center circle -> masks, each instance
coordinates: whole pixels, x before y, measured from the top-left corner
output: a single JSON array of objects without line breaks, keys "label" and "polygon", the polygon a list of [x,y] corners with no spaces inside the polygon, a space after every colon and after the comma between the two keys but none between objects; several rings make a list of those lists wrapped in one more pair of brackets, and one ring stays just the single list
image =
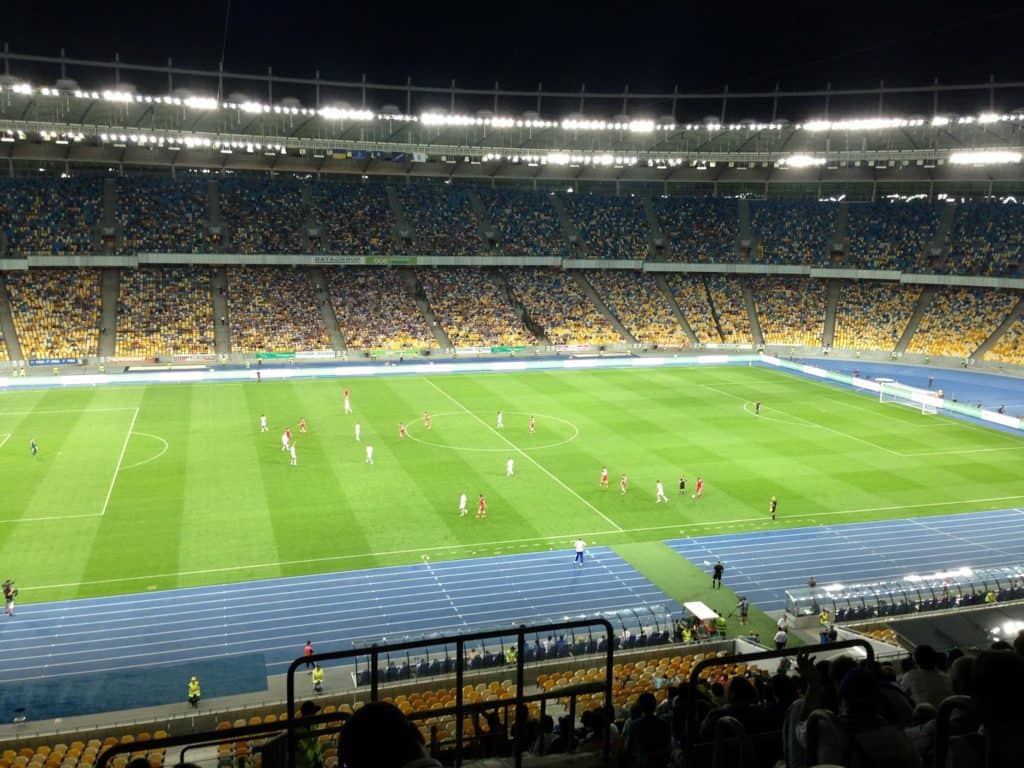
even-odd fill
[{"label": "center circle", "polygon": [[[500,430],[496,428],[495,413],[489,412],[485,414],[463,411],[445,411],[431,414],[432,430],[428,431],[424,427],[422,417],[406,422],[408,438],[414,442],[433,447],[465,452],[492,452],[503,453],[512,450],[535,450],[553,448],[567,444],[578,437],[579,429],[574,423],[563,418],[541,413],[503,411],[504,427]],[[465,437],[477,434],[482,431],[487,434],[487,442],[501,441],[502,437],[514,444],[497,447],[474,446]],[[433,430],[444,429],[446,423],[451,425],[458,424],[455,442],[447,443],[431,439]],[[539,436],[529,434],[528,421],[530,416],[535,416],[537,432],[545,435],[544,442],[533,444],[532,439]],[[557,429],[552,429],[551,424],[558,424]],[[523,417],[517,420],[508,417]],[[552,435],[552,430],[559,434]]]}]

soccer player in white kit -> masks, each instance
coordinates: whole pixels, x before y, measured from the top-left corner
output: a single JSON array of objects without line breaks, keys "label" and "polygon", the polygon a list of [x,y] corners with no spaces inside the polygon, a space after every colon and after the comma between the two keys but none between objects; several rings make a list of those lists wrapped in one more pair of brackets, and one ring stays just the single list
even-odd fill
[{"label": "soccer player in white kit", "polygon": [[460,494],[459,501],[459,513],[460,517],[467,515],[467,496],[465,492]]},{"label": "soccer player in white kit", "polygon": [[297,457],[295,445],[294,444],[289,447],[290,457],[290,466],[297,466]]},{"label": "soccer player in white kit", "polygon": [[352,414],[352,408],[350,402],[350,396],[349,389],[346,388],[343,393],[344,397],[344,414]]},{"label": "soccer player in white kit", "polygon": [[513,458],[509,458],[506,463],[506,477],[514,477],[514,462]]},{"label": "soccer player in white kit", "polygon": [[585,542],[581,539],[577,539],[575,543],[575,557],[574,562],[582,567],[584,558],[585,546]]},{"label": "soccer player in white kit", "polygon": [[282,447],[282,451],[288,451],[290,443],[289,436],[287,430],[281,436]]},{"label": "soccer player in white kit", "polygon": [[664,488],[662,483],[660,480],[656,482],[656,503],[666,502],[667,504],[668,499],[664,492]]},{"label": "soccer player in white kit", "polygon": [[356,422],[354,426],[355,438],[356,441],[360,441],[361,429],[360,423]]},{"label": "soccer player in white kit", "polygon": [[366,456],[365,463],[371,465],[374,463],[373,458],[373,450],[374,450],[372,445],[367,445],[365,451]]},{"label": "soccer player in white kit", "polygon": [[496,429],[503,429],[503,415],[502,411],[498,411],[496,419]]},{"label": "soccer player in white kit", "polygon": [[260,429],[262,433],[268,432],[268,427],[267,418],[265,415],[261,415],[259,419]]}]

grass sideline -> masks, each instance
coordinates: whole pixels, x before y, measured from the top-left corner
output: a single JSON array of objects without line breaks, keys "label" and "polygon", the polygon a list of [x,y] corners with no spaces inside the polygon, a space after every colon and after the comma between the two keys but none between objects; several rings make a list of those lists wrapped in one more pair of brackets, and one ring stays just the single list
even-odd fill
[{"label": "grass sideline", "polygon": [[[721,366],[712,368],[584,371],[138,386],[7,392],[0,399],[0,479],[6,495],[0,533],[5,576],[17,579],[24,602],[94,596],[453,558],[569,548],[578,535],[592,544],[618,545],[693,535],[972,511],[1024,503],[1024,484],[1018,471],[1024,439],[868,397],[762,367]],[[290,467],[279,436],[288,425],[297,439],[298,467]],[[472,511],[481,492],[488,500],[488,520],[475,520]],[[662,480],[671,501],[655,505],[654,481]],[[354,415],[342,414],[342,391],[351,387]],[[689,496],[698,474],[706,480],[704,499]],[[469,495],[471,515],[458,517],[458,495]],[[779,496],[779,520],[768,519],[768,498]],[[601,466],[609,467],[611,489],[597,487]],[[687,496],[676,493],[680,472],[688,477]],[[617,489],[622,472],[631,481],[625,497]],[[374,465],[365,464],[365,444],[375,446]],[[271,431],[259,433],[259,414],[267,414]],[[40,456],[32,457],[27,447],[34,436],[40,444]],[[515,459],[516,477],[505,477],[506,459]],[[398,423],[409,424],[410,438],[398,439]],[[296,424],[305,417],[310,433],[299,435]],[[505,429],[496,429],[496,411],[503,411]],[[432,414],[432,429],[423,426],[424,409]],[[362,425],[362,442],[355,442],[354,422]],[[528,432],[529,416],[536,416],[536,434]],[[755,400],[763,402],[759,417],[751,412]]]}]

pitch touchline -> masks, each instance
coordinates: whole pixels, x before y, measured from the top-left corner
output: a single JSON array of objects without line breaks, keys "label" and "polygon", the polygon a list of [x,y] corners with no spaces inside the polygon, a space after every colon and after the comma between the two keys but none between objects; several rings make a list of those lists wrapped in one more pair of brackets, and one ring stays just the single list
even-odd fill
[{"label": "pitch touchline", "polygon": [[[577,537],[612,535],[617,532],[601,531],[465,544],[442,545],[431,547],[334,556],[252,564],[139,576],[134,576],[69,583],[32,586],[32,590],[58,589],[94,585],[232,572],[356,559],[463,549],[479,550],[491,547],[542,541],[559,540],[570,541]],[[910,505],[904,505],[790,515],[790,519],[810,518],[822,516],[844,515],[857,513],[993,502],[1020,499],[1024,499],[1024,495]],[[730,524],[757,522],[764,523],[763,517],[696,523],[682,523],[673,525],[622,529],[618,532],[627,534],[637,532],[695,527],[711,527]]]},{"label": "pitch touchline", "polygon": [[444,396],[463,411],[471,416],[498,437],[510,447],[543,472],[587,507],[620,532],[624,529],[616,523],[580,495],[515,444],[508,439],[451,395],[424,376],[423,380]]},{"label": "pitch touchline", "polygon": [[137,418],[139,414],[139,409],[136,405],[129,428],[126,434],[118,460],[100,513],[101,516],[105,514],[126,452],[131,435],[134,429]]}]

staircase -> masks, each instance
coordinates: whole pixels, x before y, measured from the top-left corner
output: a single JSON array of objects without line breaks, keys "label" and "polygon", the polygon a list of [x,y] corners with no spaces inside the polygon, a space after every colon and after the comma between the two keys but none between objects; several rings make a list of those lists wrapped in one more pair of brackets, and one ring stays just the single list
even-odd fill
[{"label": "staircase", "polygon": [[720,319],[712,295],[708,281],[706,276],[702,276],[700,279],[704,289],[706,301],[710,309],[717,333],[721,342],[725,342],[725,335],[723,331]]},{"label": "staircase", "polygon": [[7,350],[8,360],[13,361],[19,361],[24,359],[14,323],[8,293],[4,281],[0,278],[0,324]]},{"label": "staircase", "polygon": [[309,269],[309,275],[315,298],[322,320],[327,331],[331,347],[337,352],[345,351],[346,347],[344,340],[339,328],[339,324],[328,293],[321,268],[314,267]]},{"label": "staircase", "polygon": [[663,273],[649,273],[654,275],[655,283],[661,291],[678,323],[690,341],[691,345],[695,346],[699,346],[699,341],[688,322],[684,314],[676,301],[672,292]]},{"label": "staircase", "polygon": [[826,307],[822,339],[822,346],[828,348],[832,347],[834,338],[836,317],[838,303],[842,282],[838,280],[831,279],[827,281],[827,294]]},{"label": "staircase", "polygon": [[752,290],[748,281],[741,279],[740,281],[744,297],[744,301],[749,317],[754,344],[760,346],[764,345],[764,338],[761,329]]},{"label": "staircase", "polygon": [[929,308],[937,293],[937,289],[933,287],[925,287],[918,301],[914,311],[909,321],[894,350],[895,355],[901,355],[905,352],[911,341],[924,315]]},{"label": "staircase", "polygon": [[471,189],[468,192],[468,197],[478,232],[485,251],[492,254],[496,252],[499,239],[497,230],[490,221],[484,204],[475,190]]},{"label": "staircase", "polygon": [[833,246],[838,245],[841,247],[842,262],[848,261],[849,239],[848,230],[849,232],[849,204],[845,201],[840,203],[837,211],[835,220],[834,231],[826,246],[825,265],[833,265],[833,255],[837,252],[833,251]]},{"label": "staircase", "polygon": [[738,199],[738,206],[739,239],[736,244],[737,259],[741,260],[744,244],[745,242],[749,248],[751,254],[758,245],[755,241],[752,229],[752,220],[749,202],[747,199]]},{"label": "staircase", "polygon": [[498,270],[495,274],[495,280],[508,302],[516,312],[524,326],[544,345],[550,345],[550,340],[546,337],[546,332],[542,325],[533,319],[526,308],[514,293],[511,288],[504,273]]},{"label": "staircase", "polygon": [[101,273],[101,310],[98,346],[98,356],[103,357],[114,357],[116,349],[116,338],[120,273],[119,268],[104,268]]},{"label": "staircase", "polygon": [[417,281],[414,269],[402,268],[399,274],[410,296],[420,311],[426,322],[429,329],[442,349],[451,349],[453,346],[444,329],[440,326],[423,290]]},{"label": "staircase", "polygon": [[566,273],[574,279],[577,285],[598,309],[605,318],[622,338],[632,344],[638,344],[637,340],[625,327],[598,294],[581,270],[571,270]]},{"label": "staircase", "polygon": [[944,267],[949,256],[950,248],[949,240],[957,208],[956,204],[947,204],[943,209],[939,224],[934,236],[926,245],[926,262],[932,271],[938,271]]},{"label": "staircase", "polygon": [[564,239],[569,245],[569,257],[575,259],[596,258],[590,254],[582,234],[570,217],[562,200],[556,195],[551,195],[549,199],[556,213]]},{"label": "staircase", "polygon": [[649,258],[662,256],[668,252],[669,246],[668,238],[657,215],[650,197],[643,196],[641,201],[648,226],[648,234]]},{"label": "staircase", "polygon": [[218,355],[228,355],[231,351],[230,322],[227,297],[227,290],[228,286],[226,268],[222,267],[212,268],[211,277],[211,297],[214,311],[215,351]]},{"label": "staircase", "polygon": [[396,190],[389,186],[385,189],[393,219],[392,234],[398,253],[408,253],[415,252],[414,233],[406,218]]},{"label": "staircase", "polygon": [[999,340],[1014,323],[1020,317],[1024,316],[1024,298],[1017,301],[1017,303],[1005,319],[981,345],[973,352],[972,357],[976,359],[982,358]]}]

